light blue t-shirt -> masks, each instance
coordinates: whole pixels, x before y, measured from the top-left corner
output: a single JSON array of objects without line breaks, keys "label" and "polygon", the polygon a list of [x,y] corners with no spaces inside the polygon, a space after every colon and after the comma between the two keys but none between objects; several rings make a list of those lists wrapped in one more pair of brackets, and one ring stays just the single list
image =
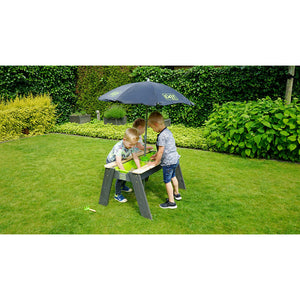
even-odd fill
[{"label": "light blue t-shirt", "polygon": [[114,146],[108,155],[106,161],[106,163],[110,163],[116,161],[116,156],[121,156],[122,160],[126,159],[127,158],[132,154],[139,151],[139,149],[135,147],[134,147],[130,149],[126,148],[124,144],[123,143],[123,139],[116,144]]},{"label": "light blue t-shirt", "polygon": [[164,128],[159,134],[157,138],[157,146],[164,146],[164,151],[161,160],[161,166],[173,165],[177,163],[180,157],[180,156],[177,151],[176,145],[175,144],[175,140],[171,131],[167,128]]},{"label": "light blue t-shirt", "polygon": [[141,135],[140,134],[138,142],[143,146],[144,146],[143,140]]}]

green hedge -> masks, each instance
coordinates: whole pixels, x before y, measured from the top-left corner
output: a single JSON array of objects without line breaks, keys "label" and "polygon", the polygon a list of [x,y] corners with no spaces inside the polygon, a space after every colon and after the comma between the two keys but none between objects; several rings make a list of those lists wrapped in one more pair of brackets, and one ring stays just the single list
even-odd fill
[{"label": "green hedge", "polygon": [[[94,120],[90,123],[79,124],[75,123],[67,123],[55,126],[52,130],[52,132],[79,135],[92,137],[96,137],[110,139],[115,139],[119,140],[123,138],[126,129],[132,127],[132,123],[128,123],[124,125],[119,125],[105,124],[101,121]],[[180,147],[202,149],[206,150],[207,146],[201,128],[189,128],[182,125],[172,125],[168,127],[173,133],[176,143],[176,145]],[[147,143],[155,144],[156,142],[157,134],[150,127],[147,132]]]},{"label": "green hedge", "polygon": [[290,161],[300,161],[300,109],[299,102],[295,99],[291,105],[285,105],[281,99],[274,101],[268,97],[257,102],[229,102],[222,105],[216,105],[214,112],[210,115],[209,119],[206,123],[204,134],[207,140],[207,144],[212,150],[229,153],[238,154],[244,157],[275,159],[280,159]]},{"label": "green hedge", "polygon": [[64,122],[68,120],[70,113],[74,111],[77,99],[76,92],[77,68],[76,66],[0,66],[0,97],[3,103],[18,96],[26,96],[30,94],[34,95],[45,94],[45,93],[51,96],[52,100],[57,106],[57,122]]},{"label": "green hedge", "polygon": [[33,136],[31,135],[43,134],[49,130],[55,125],[56,117],[55,105],[51,103],[51,98],[47,95],[32,97],[34,96],[30,95],[22,98],[17,97],[14,101],[10,101],[5,103],[0,103],[0,141],[12,140],[26,135]]},{"label": "green hedge", "polygon": [[[112,103],[97,100],[101,95],[117,87],[131,82],[132,80],[130,75],[132,71],[135,67],[133,66],[78,66],[78,79],[76,88],[78,96],[77,106],[77,110],[84,110],[88,113],[95,117],[96,115],[95,111],[99,109],[101,118],[102,118],[104,113],[112,104]],[[126,106],[123,107],[126,109]]]},{"label": "green hedge", "polygon": [[[158,110],[168,112],[173,124],[177,124],[181,123],[187,126],[197,127],[202,126],[212,112],[214,103],[220,104],[230,101],[243,101],[246,99],[253,101],[268,96],[275,98],[284,96],[287,77],[288,68],[284,66],[222,66],[218,67],[208,66],[197,66],[192,68],[172,70],[168,68],[164,68],[157,66],[144,66],[136,68],[132,66],[83,66],[78,68],[78,82],[77,86],[78,100],[78,109],[83,109],[95,117],[95,110],[99,110],[102,118],[105,110],[113,104],[110,103],[98,101],[98,97],[114,88],[127,83],[134,82],[144,81],[148,78],[153,81],[169,85],[180,92],[197,105],[193,107],[181,104],[161,107],[147,107],[148,111]],[[146,107],[142,105],[123,105],[127,112],[128,121],[133,121],[138,117],[145,116],[146,111]],[[294,83],[293,95],[300,94],[299,77],[298,71],[296,68],[296,79]]]},{"label": "green hedge", "polygon": [[[187,69],[178,69],[174,70],[158,67],[110,66],[0,66],[0,98],[2,102],[14,98],[18,95],[26,95],[30,93],[34,95],[46,93],[50,95],[57,106],[58,123],[68,121],[69,115],[76,110],[84,110],[94,116],[97,109],[102,117],[105,110],[113,104],[97,100],[99,96],[118,86],[132,82],[143,81],[147,79],[166,84],[176,89],[197,105],[192,107],[181,104],[154,108],[150,106],[149,111],[155,110],[166,111],[169,115],[173,124],[181,124],[197,127],[202,126],[212,112],[214,103],[221,104],[230,101],[242,101],[246,99],[252,101],[269,96],[274,99],[278,97],[284,98],[288,67],[282,66],[223,66],[219,67],[207,66],[198,66]],[[129,121],[145,116],[146,107],[142,105],[124,105]],[[298,68],[296,68],[296,78],[293,89],[293,96],[299,95],[300,91]]]},{"label": "green hedge", "polygon": [[[143,81],[148,78],[153,81],[165,84],[170,86],[177,90],[197,105],[193,107],[180,104],[178,105],[166,106],[159,109],[168,111],[173,124],[182,123],[187,126],[201,127],[212,111],[215,103],[220,104],[231,101],[244,101],[245,99],[252,101],[269,96],[275,99],[279,97],[284,98],[288,69],[286,66],[223,66],[219,67],[205,66],[198,66],[188,69],[183,69],[173,70],[157,67],[145,67],[137,67],[132,74],[134,81]],[[141,106],[137,107],[132,106],[129,110],[129,121],[140,115],[145,115],[145,107]],[[299,95],[300,90],[298,69],[296,67],[296,78],[293,89],[293,96]]]},{"label": "green hedge", "polygon": [[125,108],[124,110],[120,105],[113,104],[108,110],[104,112],[104,117],[109,119],[110,118],[119,119],[123,118],[126,114]]}]

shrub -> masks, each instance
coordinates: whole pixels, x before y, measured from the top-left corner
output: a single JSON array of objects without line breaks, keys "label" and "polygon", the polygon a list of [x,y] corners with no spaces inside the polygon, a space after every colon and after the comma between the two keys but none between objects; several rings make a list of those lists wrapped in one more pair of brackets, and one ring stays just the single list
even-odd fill
[{"label": "shrub", "polygon": [[15,101],[9,101],[5,103],[0,103],[0,141],[16,139],[25,135],[34,135],[43,134],[53,127],[55,125],[56,117],[55,105],[51,103],[51,98],[47,95],[35,96],[30,95],[22,98],[16,97]]},{"label": "shrub", "polygon": [[78,66],[78,79],[76,88],[78,96],[77,105],[78,110],[82,109],[86,111],[94,117],[96,116],[95,110],[99,110],[101,118],[106,110],[109,106],[109,103],[104,101],[99,101],[98,98],[105,93],[115,88],[133,81],[130,75],[132,71],[135,67],[133,66]]},{"label": "shrub", "polygon": [[73,114],[72,112],[72,116],[76,116],[85,115],[87,114],[86,111],[82,110],[80,111],[75,111]]},{"label": "shrub", "polygon": [[[94,120],[89,123],[80,124],[74,123],[66,123],[61,125],[57,125],[53,128],[52,132],[71,134],[86,136],[103,138],[112,139],[122,139],[124,135],[126,129],[132,126],[132,123],[128,123],[125,125],[120,125],[104,124],[103,121]],[[204,138],[203,137],[203,128],[189,128],[182,125],[172,125],[169,127],[172,132],[176,142],[176,145],[179,147],[202,149],[206,150],[207,146]],[[156,142],[157,134],[150,127],[147,131],[147,143],[155,144]]]},{"label": "shrub", "polygon": [[0,66],[0,96],[3,102],[19,97],[27,96],[31,94],[35,96],[45,94],[51,96],[53,103],[57,105],[56,109],[57,113],[57,121],[60,123],[68,120],[70,113],[74,111],[77,98],[76,94],[77,66]]},{"label": "shrub", "polygon": [[217,151],[238,154],[244,157],[271,158],[292,161],[299,161],[300,153],[300,108],[297,102],[297,98],[292,104],[286,105],[280,98],[274,102],[268,97],[257,102],[230,102],[226,103],[221,106],[217,105],[206,123],[204,134],[207,139],[207,143],[210,148]]},{"label": "shrub", "polygon": [[126,112],[121,106],[117,105],[112,105],[108,110],[104,112],[104,117],[110,119],[110,118],[119,119],[123,118],[126,114]]}]

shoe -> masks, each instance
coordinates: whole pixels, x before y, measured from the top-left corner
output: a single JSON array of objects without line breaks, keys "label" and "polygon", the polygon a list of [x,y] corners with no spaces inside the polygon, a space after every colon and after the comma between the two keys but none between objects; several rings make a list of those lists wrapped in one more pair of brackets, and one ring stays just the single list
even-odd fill
[{"label": "shoe", "polygon": [[172,209],[176,209],[177,207],[176,203],[174,201],[174,203],[167,201],[164,203],[160,204],[160,207],[164,209],[168,208]]},{"label": "shoe", "polygon": [[[182,200],[182,198],[180,194],[174,194],[174,199],[178,201]],[[169,201],[169,198],[166,198],[166,201]]]},{"label": "shoe", "polygon": [[114,199],[121,203],[123,203],[127,202],[127,199],[121,194],[117,195],[116,193],[114,196]]},{"label": "shoe", "polygon": [[174,199],[178,201],[182,199],[181,195],[178,193],[179,194],[174,194]]},{"label": "shoe", "polygon": [[124,186],[121,190],[124,192],[131,192],[134,191],[130,188],[126,186]]}]

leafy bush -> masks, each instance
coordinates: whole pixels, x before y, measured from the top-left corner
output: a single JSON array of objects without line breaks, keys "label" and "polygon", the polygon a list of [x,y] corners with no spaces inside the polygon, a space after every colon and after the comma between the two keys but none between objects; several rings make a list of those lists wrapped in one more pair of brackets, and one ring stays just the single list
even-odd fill
[{"label": "leafy bush", "polygon": [[77,66],[0,66],[0,102],[8,101],[17,97],[27,96],[31,94],[35,96],[47,93],[52,99],[53,103],[57,105],[57,121],[60,123],[68,120],[70,113],[74,111],[77,98],[76,94]]},{"label": "leafy bush", "polygon": [[0,141],[16,139],[25,135],[26,134],[32,136],[32,135],[43,134],[55,125],[56,115],[55,105],[51,103],[51,99],[49,95],[35,96],[30,95],[22,98],[16,97],[15,101],[9,101],[5,103],[0,103]]},{"label": "leafy bush", "polygon": [[130,75],[135,66],[78,66],[78,79],[76,88],[78,96],[77,104],[76,105],[78,110],[82,109],[86,111],[94,117],[96,116],[95,110],[99,110],[101,118],[102,118],[105,111],[110,105],[108,102],[100,101],[99,102],[98,98],[105,93],[119,86],[132,82],[132,79]]},{"label": "leafy bush", "polygon": [[82,110],[80,111],[76,111],[70,115],[75,116],[86,115],[87,114],[86,111]]},{"label": "leafy bush", "polygon": [[[125,130],[131,126],[132,126],[132,123],[128,123],[125,125],[119,125],[105,124],[101,121],[94,120],[89,123],[80,124],[74,123],[67,123],[60,125],[56,125],[51,132],[62,133],[80,135],[86,136],[103,138],[112,139],[122,139],[124,135]],[[201,128],[189,128],[182,125],[171,125],[169,128],[172,132],[174,136],[177,146],[181,147],[201,149],[207,150],[206,143]],[[155,144],[156,142],[157,134],[150,127],[147,131],[147,143]]]},{"label": "leafy bush", "polygon": [[121,106],[117,105],[112,105],[108,110],[104,112],[104,117],[107,118],[121,119],[122,118],[126,115],[126,112]]},{"label": "leafy bush", "polygon": [[284,104],[280,98],[274,102],[268,97],[257,102],[229,102],[222,105],[217,105],[206,123],[204,134],[207,139],[207,143],[210,148],[217,151],[238,154],[244,157],[271,158],[292,161],[300,161],[300,109],[299,104],[296,99],[292,104],[288,105]]},{"label": "leafy bush", "polygon": [[[135,69],[132,74],[134,81],[144,81],[148,78],[152,81],[162,83],[168,85],[181,93],[190,100],[196,104],[193,107],[181,104],[166,106],[162,108],[168,112],[173,124],[181,123],[187,126],[197,127],[202,126],[212,112],[215,103],[220,104],[230,101],[242,102],[245,99],[252,101],[269,96],[275,99],[279,97],[284,97],[288,68],[284,66],[223,66],[219,67],[207,66],[198,66],[188,69],[183,69],[173,70],[156,67],[151,67],[143,66]],[[128,110],[129,121],[133,121],[137,116],[145,114],[145,107],[141,106],[131,106]],[[293,90],[293,96],[299,95],[300,91],[300,87],[299,80],[295,80]],[[299,79],[299,70],[296,69],[296,79]]]}]

